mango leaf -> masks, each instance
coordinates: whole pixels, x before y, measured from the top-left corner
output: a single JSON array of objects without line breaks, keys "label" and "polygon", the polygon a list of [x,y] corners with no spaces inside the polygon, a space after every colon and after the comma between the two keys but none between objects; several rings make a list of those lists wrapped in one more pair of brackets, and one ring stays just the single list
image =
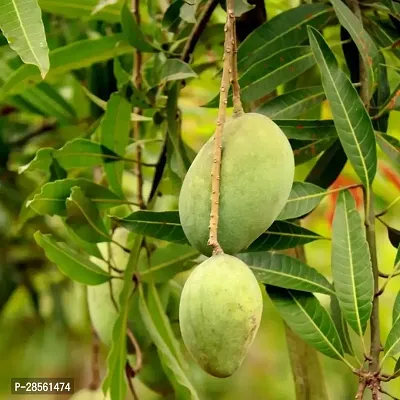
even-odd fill
[{"label": "mango leaf", "polygon": [[316,292],[326,294],[334,294],[332,286],[323,275],[316,270],[296,259],[283,254],[277,254],[269,252],[261,252],[259,253],[243,253],[236,256],[245,262],[250,267],[258,280],[264,284],[275,286],[288,289],[294,289],[309,292]]},{"label": "mango leaf", "polygon": [[332,120],[319,120],[297,119],[275,119],[274,121],[281,129],[289,139],[304,140],[315,140],[333,138],[337,138],[337,134],[335,126]]},{"label": "mango leaf", "polygon": [[[307,46],[299,46],[281,49],[269,56],[255,63],[241,75],[239,82],[241,89],[241,99],[245,102],[251,102],[259,99],[272,91],[280,85],[288,82],[301,74],[310,68],[315,64],[315,60],[312,54],[311,49]],[[219,104],[219,95],[203,107],[217,108]],[[228,105],[232,104],[232,91],[230,90]]]},{"label": "mango leaf", "polygon": [[174,58],[175,59],[169,59],[162,65],[159,77],[159,81],[158,84],[170,81],[181,80],[192,78],[196,78],[197,74],[193,70],[188,64],[178,59]]},{"label": "mango leaf", "polygon": [[129,313],[133,302],[131,298],[134,288],[133,277],[143,241],[143,236],[137,235],[132,246],[130,256],[124,272],[123,282],[123,286],[118,299],[118,316],[113,327],[111,348],[108,355],[107,362],[107,374],[103,382],[102,388],[104,393],[110,393],[111,399],[124,399],[126,394],[125,367],[127,355],[127,341],[126,337]]},{"label": "mango leaf", "polygon": [[400,291],[399,291],[395,299],[392,312],[392,325],[394,325],[400,318]]},{"label": "mango leaf", "polygon": [[394,137],[383,133],[377,132],[376,138],[379,145],[382,150],[391,161],[396,165],[400,165],[400,141]]},{"label": "mango leaf", "polygon": [[23,166],[19,167],[18,171],[20,174],[29,171],[39,170],[48,172],[53,160],[52,154],[53,156],[54,149],[50,148],[40,148],[36,153],[34,159],[27,164]]},{"label": "mango leaf", "polygon": [[312,87],[300,88],[283,94],[272,99],[258,107],[255,112],[266,116],[272,119],[288,119],[296,117],[300,114],[307,111],[311,108],[325,100],[325,94],[323,88],[319,86]]},{"label": "mango leaf", "polygon": [[132,77],[131,76],[122,66],[121,62],[117,56],[113,61],[113,70],[114,76],[117,82],[117,87],[119,90],[123,87],[129,82],[130,82]]},{"label": "mango leaf", "polygon": [[29,64],[33,64],[39,68],[42,78],[44,79],[50,67],[49,56],[49,51],[41,15],[41,11],[36,0],[6,0],[1,4],[0,11],[0,28],[10,45],[10,47],[18,53],[24,63]]},{"label": "mango leaf", "polygon": [[344,191],[339,194],[336,206],[333,222],[332,256],[331,261],[335,289],[344,317],[350,326],[358,335],[363,336],[372,310],[372,302],[374,293],[371,263],[369,248],[365,237],[364,228],[353,197],[349,191]]},{"label": "mango leaf", "polygon": [[157,347],[162,363],[163,367],[175,389],[175,395],[177,400],[184,400],[188,399],[193,400],[199,400],[199,397],[195,389],[189,380],[185,372],[169,347],[166,340],[161,334],[162,328],[157,325],[157,320],[154,319],[150,312],[145,299],[142,285],[139,288],[139,310],[144,323],[153,341]]},{"label": "mango leaf", "polygon": [[52,14],[64,16],[73,19],[85,19],[102,20],[110,22],[120,22],[120,16],[121,0],[116,4],[105,7],[98,12],[93,14],[92,12],[98,3],[98,0],[70,0],[66,1],[52,0],[39,0],[39,4],[42,10]]},{"label": "mango leaf", "polygon": [[156,52],[160,51],[160,50],[147,41],[142,32],[139,25],[138,25],[133,17],[132,13],[128,7],[125,1],[121,11],[121,21],[123,32],[125,36],[127,41],[131,44],[131,46],[140,51],[149,53]]},{"label": "mango leaf", "polygon": [[342,313],[338,300],[336,296],[331,296],[331,300],[330,304],[332,319],[334,323],[341,341],[343,348],[344,352],[350,355],[354,354],[349,334],[347,325]]},{"label": "mango leaf", "polygon": [[321,73],[323,86],[332,111],[333,117],[339,138],[350,162],[361,180],[366,187],[370,186],[375,176],[377,165],[377,158],[375,137],[371,121],[356,90],[345,73],[340,69],[333,53],[321,34],[313,28],[309,28],[310,43]]},{"label": "mango leaf", "polygon": [[277,308],[281,316],[291,329],[303,339],[308,344],[327,356],[336,359],[343,360],[344,352],[337,330],[329,314],[321,305],[317,298],[311,293],[302,292],[278,288],[267,286],[267,293]]},{"label": "mango leaf", "polygon": [[91,15],[93,15],[99,12],[105,8],[109,6],[117,4],[120,0],[98,0],[98,2],[96,6],[93,9],[91,13]]},{"label": "mango leaf", "polygon": [[381,365],[383,364],[385,360],[389,357],[395,357],[400,351],[400,319],[397,319],[395,323],[393,325],[387,337],[384,347],[384,352],[385,352],[384,356],[381,361]]},{"label": "mango leaf", "polygon": [[322,199],[326,194],[325,190],[313,184],[305,182],[294,182],[290,193],[289,198],[285,206],[277,218],[277,220],[281,220],[294,219],[303,216],[311,211],[319,204]]},{"label": "mango leaf", "polygon": [[[116,56],[132,52],[132,47],[125,41],[120,33],[115,35],[102,37],[98,39],[94,39],[82,40],[54,50],[50,52],[50,60],[51,68],[46,77],[49,79],[64,75],[70,71],[87,67],[95,63],[107,60]],[[0,89],[0,100],[2,100],[7,96],[21,93],[35,85],[41,81],[41,77],[34,66],[25,64],[12,73]]]},{"label": "mango leaf", "polygon": [[306,4],[286,11],[271,19],[252,32],[243,42],[239,47],[238,52],[238,67],[241,71],[245,71],[257,62],[282,49],[301,44],[307,41],[307,26],[309,25],[319,29],[326,25],[334,16],[333,9],[327,5],[323,4]]},{"label": "mango leaf", "polygon": [[234,13],[236,17],[239,17],[245,13],[251,10],[255,7],[255,5],[250,4],[245,0],[237,0],[234,5]]},{"label": "mango leaf", "polygon": [[195,14],[197,9],[197,3],[198,2],[195,1],[191,2],[184,2],[182,3],[179,11],[179,15],[182,20],[188,23],[193,24],[196,22]]},{"label": "mango leaf", "polygon": [[[130,115],[132,107],[119,93],[113,93],[110,98],[107,104],[107,109],[101,123],[100,130],[100,143],[118,154],[123,154],[129,142],[129,135],[131,127]],[[114,162],[116,163],[105,164],[104,168],[110,188],[116,193],[123,197],[122,184],[122,178],[124,166],[124,162]]]},{"label": "mango leaf", "polygon": [[[368,71],[369,89],[369,98],[371,98],[375,87],[375,83],[377,79],[377,75],[379,54],[379,50],[367,32],[363,29],[363,23],[357,17],[341,0],[330,0],[341,25],[345,28],[352,38],[357,47],[365,65]],[[329,99],[328,93],[327,95]]]},{"label": "mango leaf", "polygon": [[169,211],[161,212],[147,211],[139,210],[123,218],[115,218],[118,224],[131,231],[144,236],[149,236],[158,239],[179,244],[189,244],[182,228],[179,217],[179,213],[176,211]]},{"label": "mango leaf", "polygon": [[150,259],[150,266],[147,266],[147,261],[139,265],[140,279],[144,282],[162,283],[167,281],[172,278],[178,273],[190,268],[192,266],[186,262],[197,257],[200,253],[191,247],[177,244],[170,244],[164,248],[160,248],[151,254]]},{"label": "mango leaf", "polygon": [[245,252],[257,252],[269,250],[282,250],[292,248],[317,240],[325,238],[320,235],[298,225],[287,221],[275,221],[270,227],[245,250]]},{"label": "mango leaf", "polygon": [[331,146],[335,142],[335,138],[329,138],[325,139],[319,139],[319,140],[303,142],[303,141],[299,142],[300,146],[295,148],[293,152],[295,161],[295,165],[299,165],[308,161],[314,158],[319,154]]},{"label": "mango leaf", "polygon": [[371,117],[375,119],[376,119],[383,115],[384,114],[393,110],[395,110],[399,111],[400,109],[400,84],[399,84],[390,95],[387,99],[385,103],[383,104],[376,114]]},{"label": "mango leaf", "polygon": [[99,285],[111,279],[110,275],[88,259],[70,248],[64,243],[57,243],[50,233],[45,235],[38,231],[34,234],[34,238],[39,246],[42,247],[48,259],[57,265],[61,272],[70,278],[78,282],[88,285]]},{"label": "mango leaf", "polygon": [[72,188],[76,186],[81,188],[87,197],[98,206],[100,210],[104,210],[120,204],[122,200],[117,195],[106,188],[89,180],[83,179],[65,179],[48,183],[42,186],[40,193],[36,194],[33,199],[27,202],[26,206],[31,208],[39,214],[44,215],[55,215],[66,216],[66,206],[65,202],[70,193]]},{"label": "mango leaf", "polygon": [[400,244],[400,231],[388,225],[385,227],[387,228],[388,236],[389,240],[393,247],[394,247],[397,249]]},{"label": "mango leaf", "polygon": [[83,192],[80,187],[72,187],[70,196],[66,200],[67,215],[66,222],[80,238],[90,243],[109,242],[111,239],[98,210],[95,204],[88,199]]}]

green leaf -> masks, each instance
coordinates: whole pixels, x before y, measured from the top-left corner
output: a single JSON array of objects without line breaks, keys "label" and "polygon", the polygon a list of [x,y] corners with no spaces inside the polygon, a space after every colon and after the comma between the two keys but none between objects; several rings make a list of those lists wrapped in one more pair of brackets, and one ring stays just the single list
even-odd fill
[{"label": "green leaf", "polygon": [[327,356],[336,359],[343,360],[344,353],[337,330],[328,312],[323,308],[318,300],[313,294],[284,289],[279,289],[268,286],[267,291],[269,296],[277,308],[281,316],[291,329],[301,337],[308,344]]},{"label": "green leaf", "polygon": [[123,87],[129,82],[131,81],[131,77],[129,73],[122,67],[121,62],[117,56],[113,61],[113,69],[114,77],[116,78],[117,82],[117,86],[119,90]]},{"label": "green leaf", "polygon": [[88,98],[90,100],[100,108],[103,110],[106,110],[107,106],[107,102],[90,92],[85,86],[81,86],[82,89],[84,93]]},{"label": "green leaf", "polygon": [[87,197],[98,206],[101,211],[115,206],[121,203],[120,197],[106,188],[89,180],[83,179],[65,179],[48,183],[43,186],[39,194],[36,194],[32,200],[28,201],[26,206],[31,208],[39,214],[44,215],[55,215],[66,216],[66,206],[65,201],[69,196],[72,188],[76,186],[81,188]]},{"label": "green leaf", "polygon": [[289,198],[285,206],[277,218],[277,220],[281,220],[294,219],[303,216],[311,211],[319,204],[322,199],[326,194],[325,190],[313,184],[305,182],[294,182],[290,193]]},{"label": "green leaf", "polygon": [[43,80],[50,68],[49,53],[44,28],[41,16],[41,11],[36,0],[4,0],[0,7],[0,28],[10,45],[10,47],[18,53],[24,63],[28,64],[32,64],[39,68]]},{"label": "green leaf", "polygon": [[70,196],[66,200],[67,215],[66,222],[80,238],[90,243],[109,242],[111,239],[98,210],[95,204],[88,199],[82,191],[80,187],[72,187]]},{"label": "green leaf", "polygon": [[157,324],[157,320],[154,319],[150,312],[145,299],[142,286],[139,286],[139,308],[141,316],[153,341],[157,347],[163,366],[173,385],[175,390],[175,395],[177,400],[184,400],[188,399],[193,400],[199,400],[199,397],[195,389],[189,380],[184,370],[181,366],[171,350],[167,344],[166,339],[161,335],[162,329]]},{"label": "green leaf", "polygon": [[179,12],[179,15],[182,20],[188,23],[193,24],[196,22],[195,14],[197,9],[198,2],[196,1],[191,2],[191,3],[185,1],[181,4]]},{"label": "green leaf", "polygon": [[98,285],[111,279],[111,276],[95,264],[73,250],[64,243],[60,243],[56,242],[52,235],[47,234],[45,235],[38,231],[34,234],[34,238],[39,246],[43,248],[47,257],[50,261],[54,262],[63,274],[76,281],[88,285]]},{"label": "green leaf", "polygon": [[249,4],[246,0],[236,0],[234,4],[234,11],[235,17],[239,17],[245,13],[253,9],[254,9],[255,5],[253,5]]},{"label": "green leaf", "polygon": [[169,59],[162,65],[159,78],[160,82],[158,84],[170,81],[181,80],[192,78],[196,78],[197,74],[193,70],[188,64],[178,59],[174,58],[175,59]]},{"label": "green leaf", "polygon": [[[375,83],[377,79],[377,72],[379,60],[379,50],[367,32],[363,29],[363,24],[341,0],[330,0],[341,25],[347,30],[357,47],[365,65],[368,71],[369,91],[369,98],[371,98],[375,87]],[[327,95],[329,100],[328,93]]]},{"label": "green leaf", "polygon": [[[49,79],[64,75],[70,71],[87,67],[95,63],[107,60],[116,56],[132,52],[132,47],[124,41],[121,34],[118,34],[94,39],[82,40],[54,50],[50,52],[50,60],[51,68],[46,77]],[[7,96],[21,93],[35,85],[41,81],[41,77],[34,66],[30,65],[23,65],[11,74],[0,90],[0,100],[2,100]]]},{"label": "green leaf", "polygon": [[334,294],[332,286],[323,275],[316,270],[296,259],[283,254],[267,252],[259,253],[243,253],[236,256],[246,263],[252,270],[257,279],[264,284],[275,286],[288,289],[294,289],[302,291],[323,293],[326,294]]},{"label": "green leaf", "polygon": [[342,313],[338,300],[336,296],[331,296],[331,303],[330,303],[332,319],[334,323],[343,346],[344,352],[350,355],[354,354],[349,334],[347,325]]},{"label": "green leaf", "polygon": [[344,191],[339,194],[336,206],[333,222],[332,256],[331,263],[335,289],[344,317],[350,326],[358,335],[363,336],[372,310],[372,303],[374,292],[371,262],[369,248],[365,236],[364,228],[353,197],[349,191]]},{"label": "green leaf", "polygon": [[378,118],[382,115],[393,110],[395,110],[400,111],[400,84],[399,84],[390,95],[382,106],[378,111],[373,117],[374,119]]},{"label": "green leaf", "polygon": [[177,273],[181,272],[191,267],[191,265],[186,262],[197,257],[200,253],[191,247],[177,244],[169,244],[168,246],[158,249],[150,255],[150,266],[147,266],[147,260],[140,265],[139,264],[140,278],[143,282],[163,283],[174,277]]},{"label": "green leaf", "polygon": [[131,296],[134,289],[134,284],[132,278],[134,274],[143,240],[143,236],[137,235],[131,249],[131,254],[124,273],[123,281],[123,286],[118,299],[118,315],[113,327],[111,348],[108,355],[107,362],[107,375],[104,380],[102,389],[104,393],[109,392],[111,399],[124,399],[126,394],[125,367],[127,355],[127,343],[126,336],[128,324],[128,318],[130,309],[132,305]]},{"label": "green leaf", "polygon": [[243,42],[239,47],[238,52],[238,69],[245,71],[257,62],[282,49],[304,43],[308,39],[307,30],[308,25],[321,29],[334,17],[333,9],[327,5],[323,4],[306,4],[286,11],[271,19],[252,32]]},{"label": "green leaf", "polygon": [[389,357],[395,357],[400,351],[400,319],[397,319],[395,323],[393,325],[387,337],[384,347],[384,352],[385,352],[384,356],[381,361],[381,365],[383,364],[385,360]]},{"label": "green leaf", "polygon": [[18,172],[21,174],[28,171],[40,170],[45,172],[49,171],[51,165],[53,161],[53,156],[54,149],[50,148],[40,148],[36,153],[34,159],[27,164],[23,166],[19,167]]},{"label": "green leaf", "polygon": [[270,227],[245,250],[245,252],[257,252],[269,250],[282,250],[292,248],[317,240],[325,238],[320,235],[298,225],[290,222],[282,221],[275,221]]},{"label": "green leaf", "polygon": [[52,0],[39,0],[39,4],[42,10],[57,15],[61,15],[73,19],[81,19],[88,20],[86,19],[102,20],[110,22],[120,22],[120,13],[121,3],[120,1],[116,4],[104,8],[97,13],[93,14],[91,13],[98,3],[98,0],[70,0],[66,1]]},{"label": "green leaf", "polygon": [[319,120],[297,119],[280,119],[274,121],[282,130],[289,139],[304,140],[312,140],[333,138],[337,138],[337,134],[335,126],[332,120]]},{"label": "green leaf", "polygon": [[119,3],[119,0],[98,0],[98,1],[97,5],[93,8],[91,15],[93,15],[99,12],[105,8]]},{"label": "green leaf", "polygon": [[394,325],[400,318],[400,291],[399,291],[395,299],[393,307],[392,316],[392,325]]},{"label": "green leaf", "polygon": [[276,97],[263,104],[256,109],[257,113],[264,115],[272,119],[287,119],[296,117],[300,114],[305,112],[325,100],[325,94],[323,88],[319,86],[313,87],[299,88]]},{"label": "green leaf", "polygon": [[145,236],[149,236],[158,239],[179,244],[189,244],[181,226],[178,211],[168,211],[164,212],[144,211],[143,210],[134,212],[126,217],[122,218],[116,218],[118,224],[131,231]]},{"label": "green leaf", "polygon": [[299,165],[308,161],[314,158],[322,152],[328,148],[335,142],[335,138],[330,138],[326,139],[321,139],[313,141],[300,142],[301,146],[296,148],[293,152],[295,161],[295,165]]},{"label": "green leaf", "polygon": [[[113,93],[110,98],[107,104],[107,109],[101,123],[100,130],[100,138],[101,144],[107,147],[118,154],[124,154],[125,149],[129,142],[129,135],[131,127],[130,115],[132,107],[119,93]],[[110,188],[116,193],[123,197],[122,184],[122,178],[124,167],[124,162],[114,162],[116,163],[105,164],[104,168]]]},{"label": "green leaf", "polygon": [[321,34],[313,28],[309,28],[310,41],[313,52],[318,64],[321,73],[323,86],[332,111],[333,117],[339,138],[350,162],[361,180],[366,187],[370,186],[375,176],[377,165],[377,158],[375,137],[371,121],[356,90],[345,73],[339,67],[334,55]]},{"label": "green leaf", "polygon": [[[241,89],[241,99],[245,102],[251,102],[259,99],[272,91],[277,87],[292,80],[310,68],[315,64],[315,60],[312,54],[311,49],[307,46],[298,46],[279,50],[268,57],[257,62],[247,69],[240,77],[239,82]],[[217,108],[219,104],[219,95],[203,107]],[[232,92],[230,89],[229,100],[230,105],[232,102]]]},{"label": "green leaf", "polygon": [[138,25],[133,17],[132,13],[128,7],[125,1],[121,9],[121,21],[123,32],[125,36],[127,41],[131,44],[131,46],[140,51],[149,53],[156,52],[160,51],[160,50],[147,41],[142,32],[139,25]]},{"label": "green leaf", "polygon": [[377,133],[376,138],[378,143],[380,147],[390,160],[396,165],[400,165],[400,141],[394,137],[383,133]]}]

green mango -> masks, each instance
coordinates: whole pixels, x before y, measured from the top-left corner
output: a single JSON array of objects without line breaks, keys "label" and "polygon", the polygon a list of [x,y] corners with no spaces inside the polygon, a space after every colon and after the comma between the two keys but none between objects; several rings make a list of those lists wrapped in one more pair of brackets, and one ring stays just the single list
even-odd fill
[{"label": "green mango", "polygon": [[[234,254],[244,250],[270,226],[282,210],[290,194],[294,176],[294,158],[288,139],[277,125],[267,117],[257,113],[249,113],[228,120],[224,127],[222,141],[222,165],[220,177],[220,186],[218,240],[225,253]],[[199,152],[186,174],[179,197],[179,211],[182,227],[191,245],[209,257],[213,251],[207,244],[209,233],[209,225],[211,205],[211,173],[214,156],[214,137],[212,137]]]},{"label": "green mango", "polygon": [[101,388],[100,389],[94,390],[86,389],[82,389],[75,393],[70,399],[71,400],[109,400],[109,397],[104,395]]},{"label": "green mango", "polygon": [[241,260],[226,254],[219,254],[211,257],[195,268],[184,285],[181,297],[179,315],[181,332],[184,343],[195,360],[207,373],[220,378],[229,377],[238,369],[247,353],[249,347],[253,341],[260,324],[263,306],[262,294],[258,283],[252,272]]}]

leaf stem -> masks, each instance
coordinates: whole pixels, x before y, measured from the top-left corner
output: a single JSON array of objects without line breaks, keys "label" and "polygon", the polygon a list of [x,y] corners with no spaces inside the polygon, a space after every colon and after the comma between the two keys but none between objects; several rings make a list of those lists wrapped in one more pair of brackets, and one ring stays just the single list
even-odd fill
[{"label": "leaf stem", "polygon": [[224,252],[218,242],[219,199],[220,193],[220,176],[222,156],[222,135],[225,122],[229,88],[232,75],[233,50],[232,46],[233,36],[233,27],[235,19],[233,4],[233,0],[227,0],[227,12],[226,23],[224,29],[225,34],[223,62],[223,72],[221,81],[220,92],[219,108],[218,112],[217,125],[214,136],[214,154],[211,175],[212,184],[211,201],[211,207],[208,245],[213,248],[213,254],[220,254]]},{"label": "leaf stem", "polygon": [[378,218],[384,215],[395,205],[400,201],[400,196],[398,196],[382,211],[375,215],[376,218]]}]

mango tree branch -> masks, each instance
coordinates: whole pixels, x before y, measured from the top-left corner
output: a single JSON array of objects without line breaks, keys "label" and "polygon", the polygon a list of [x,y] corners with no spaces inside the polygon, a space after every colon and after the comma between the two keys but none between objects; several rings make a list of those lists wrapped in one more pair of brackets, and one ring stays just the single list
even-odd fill
[{"label": "mango tree branch", "polygon": [[227,0],[227,17],[224,29],[225,33],[223,63],[223,71],[220,89],[220,97],[216,131],[214,135],[214,154],[211,175],[212,183],[211,204],[210,223],[209,228],[210,230],[208,243],[213,249],[213,254],[217,254],[224,253],[218,242],[219,199],[220,193],[220,177],[222,154],[222,134],[225,122],[229,88],[232,75],[232,54],[233,28],[235,18],[233,4],[233,0]]},{"label": "mango tree branch", "polygon": [[237,43],[236,24],[236,20],[234,17],[233,21],[232,44],[232,76],[231,80],[233,95],[233,110],[234,116],[239,116],[244,113],[243,108],[240,97],[240,86],[238,80],[237,57]]}]

